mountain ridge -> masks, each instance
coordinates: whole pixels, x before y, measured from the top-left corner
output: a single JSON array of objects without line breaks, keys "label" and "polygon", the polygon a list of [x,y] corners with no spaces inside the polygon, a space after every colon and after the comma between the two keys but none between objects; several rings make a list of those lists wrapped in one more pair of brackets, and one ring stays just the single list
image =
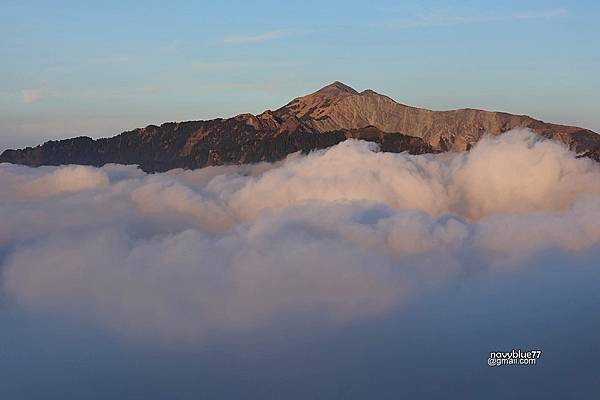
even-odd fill
[{"label": "mountain ridge", "polygon": [[338,80],[312,93],[296,98],[274,111],[268,110],[256,115],[247,113],[228,118],[219,118],[201,121],[168,122],[127,131],[110,138],[92,139],[86,136],[56,141],[49,141],[39,146],[16,150],[7,150],[0,155],[0,161],[33,166],[47,165],[78,164],[101,166],[107,163],[136,164],[149,173],[176,168],[197,168],[214,165],[276,161],[293,152],[325,148],[350,138],[369,140],[379,143],[383,151],[399,152],[406,151],[417,154],[446,151],[467,151],[485,134],[497,135],[515,128],[527,128],[547,138],[563,143],[580,155],[600,161],[600,135],[590,130],[578,127],[547,123],[528,116],[466,108],[456,110],[436,111],[405,105],[369,89],[359,92]]}]

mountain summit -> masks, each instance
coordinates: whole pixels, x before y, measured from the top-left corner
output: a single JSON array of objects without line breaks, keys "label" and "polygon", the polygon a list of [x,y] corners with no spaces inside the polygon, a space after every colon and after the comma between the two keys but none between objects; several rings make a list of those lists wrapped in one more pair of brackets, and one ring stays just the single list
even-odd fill
[{"label": "mountain summit", "polygon": [[[275,111],[275,115],[282,116],[291,115],[304,120],[314,129],[321,132],[344,129],[359,129],[369,126],[373,126],[385,132],[410,132],[415,131],[407,125],[406,116],[407,111],[417,112],[416,118],[421,119],[426,118],[427,110],[422,110],[400,104],[388,97],[377,93],[371,90],[366,90],[360,93],[348,86],[336,81],[314,93],[293,100],[283,107]],[[422,135],[410,133],[408,135],[422,137]]]},{"label": "mountain summit", "polygon": [[546,123],[527,116],[471,109],[436,111],[403,105],[386,96],[371,90],[358,91],[340,82],[336,81],[311,94],[297,98],[275,111],[268,110],[258,115],[242,114],[232,118],[151,125],[123,133],[114,137],[95,140],[85,137],[49,142],[37,147],[5,151],[0,157],[0,161],[34,166],[45,165],[78,164],[101,166],[107,163],[137,164],[147,172],[162,171],[174,168],[199,168],[203,166],[280,160],[290,153],[328,147],[349,138],[363,139],[379,143],[383,151],[399,152],[406,151],[415,154],[430,152],[467,150],[485,134],[497,135],[515,128],[527,128],[545,137],[564,143],[580,155],[600,161],[600,135],[583,128]]},{"label": "mountain summit", "polygon": [[583,152],[600,145],[600,137],[592,131],[576,127],[545,123],[527,116],[471,109],[465,109],[446,111],[436,111],[408,106],[397,102],[387,96],[379,94],[372,90],[368,89],[360,93],[345,84],[337,81],[312,94],[297,98],[274,112],[279,116],[291,115],[305,121],[312,128],[320,132],[337,130],[358,129],[371,126],[388,133],[397,132],[421,138],[434,148],[442,151],[451,150],[460,151],[467,150],[486,133],[497,134],[519,127],[528,128],[537,133],[570,145],[576,151]]},{"label": "mountain summit", "polygon": [[311,95],[305,97],[317,95],[334,97],[339,96],[345,94],[350,94],[355,95],[359,93],[356,90],[349,86],[339,81],[336,81],[320,89],[316,92]]}]

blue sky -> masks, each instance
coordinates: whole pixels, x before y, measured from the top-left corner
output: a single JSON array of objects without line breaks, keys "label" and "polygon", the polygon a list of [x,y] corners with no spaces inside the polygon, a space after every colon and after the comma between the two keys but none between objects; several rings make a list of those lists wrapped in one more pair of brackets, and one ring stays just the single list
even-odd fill
[{"label": "blue sky", "polygon": [[600,55],[600,5],[594,1],[390,1],[368,2],[346,1],[257,2],[126,1],[82,2],[76,1],[28,2],[2,0],[0,19],[0,148],[32,144],[48,139],[79,135],[110,136],[127,129],[174,120],[204,119],[272,109],[337,79],[360,90],[370,88],[407,104],[436,109],[470,107],[528,114],[548,121],[580,125],[599,131]]}]

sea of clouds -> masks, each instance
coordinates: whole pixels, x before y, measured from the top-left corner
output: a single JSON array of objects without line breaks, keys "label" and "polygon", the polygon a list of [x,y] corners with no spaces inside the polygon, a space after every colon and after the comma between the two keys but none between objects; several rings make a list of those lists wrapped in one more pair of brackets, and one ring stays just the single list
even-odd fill
[{"label": "sea of clouds", "polygon": [[67,313],[89,319],[117,335],[164,340],[199,340],[224,333],[247,334],[280,318],[300,316],[321,324],[339,324],[376,317],[400,309],[414,298],[475,275],[501,276],[527,267],[529,259],[551,249],[574,255],[600,246],[600,163],[577,158],[563,146],[525,131],[516,131],[482,139],[469,153],[421,155],[383,153],[372,143],[351,140],[305,156],[295,154],[276,164],[210,167],[194,171],[175,170],[149,176],[133,166],[108,165],[101,168],[74,166],[32,168],[0,164],[0,289],[3,300],[34,311]]}]

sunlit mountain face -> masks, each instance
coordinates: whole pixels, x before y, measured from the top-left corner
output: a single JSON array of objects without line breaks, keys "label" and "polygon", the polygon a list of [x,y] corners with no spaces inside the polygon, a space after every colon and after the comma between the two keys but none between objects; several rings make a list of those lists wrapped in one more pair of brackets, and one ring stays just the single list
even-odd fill
[{"label": "sunlit mountain face", "polygon": [[358,91],[337,81],[311,94],[297,98],[274,111],[268,110],[257,115],[241,114],[231,118],[202,121],[172,122],[132,130],[113,137],[94,140],[88,137],[79,137],[57,141],[49,141],[41,145],[18,150],[6,150],[0,156],[0,161],[33,166],[74,164],[102,166],[108,163],[135,164],[147,172],[162,172],[177,168],[194,169],[208,166],[280,161],[288,155],[299,151],[304,153],[330,147],[348,139],[358,139],[377,143],[382,151],[388,152],[418,154],[468,150],[486,135],[498,135],[514,129],[527,129],[541,136],[566,145],[579,156],[600,161],[600,135],[588,129],[548,123],[527,116],[470,109],[435,111],[403,105],[372,90]]},{"label": "sunlit mountain face", "polygon": [[[26,167],[5,163],[0,165],[1,344],[0,368],[3,372],[0,389],[9,398],[337,398],[441,398],[480,397],[503,398],[511,391],[506,382],[525,387],[520,395],[552,397],[586,396],[595,390],[596,340],[600,331],[596,310],[600,300],[597,261],[600,251],[600,165],[556,141],[525,129],[482,137],[469,151],[417,154],[384,152],[376,142],[352,139],[306,154],[298,151],[277,162],[216,166],[149,174],[132,165]],[[536,365],[488,366],[489,352],[508,352],[514,349],[542,351]]]}]

